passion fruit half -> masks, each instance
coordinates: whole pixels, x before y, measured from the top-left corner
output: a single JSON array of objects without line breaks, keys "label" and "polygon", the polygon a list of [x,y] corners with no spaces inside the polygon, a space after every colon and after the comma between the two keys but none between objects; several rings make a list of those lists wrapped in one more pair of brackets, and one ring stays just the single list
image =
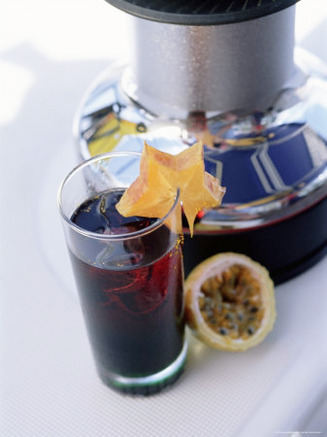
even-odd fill
[{"label": "passion fruit half", "polygon": [[234,253],[221,253],[207,259],[195,267],[188,276],[185,283],[185,306],[186,322],[196,336],[210,347],[230,351],[243,351],[260,343],[273,327],[276,315],[275,307],[274,286],[266,268],[245,255]]}]

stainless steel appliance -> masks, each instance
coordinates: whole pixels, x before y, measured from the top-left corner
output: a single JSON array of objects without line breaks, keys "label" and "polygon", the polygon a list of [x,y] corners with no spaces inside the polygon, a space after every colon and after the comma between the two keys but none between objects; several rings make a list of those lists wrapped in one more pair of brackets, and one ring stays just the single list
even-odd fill
[{"label": "stainless steel appliance", "polygon": [[110,150],[141,150],[144,140],[162,150],[175,153],[201,140],[204,144],[206,169],[220,178],[227,191],[220,208],[202,212],[198,216],[193,239],[186,234],[184,255],[186,272],[203,259],[217,252],[235,251],[247,254],[267,267],[276,284],[288,280],[308,268],[325,255],[327,251],[327,70],[321,62],[294,45],[295,0],[193,0],[186,2],[182,0],[106,0],[133,17],[133,37],[132,58],[129,65],[110,65],[87,90],[76,116],[74,128],[79,155],[83,159]]}]

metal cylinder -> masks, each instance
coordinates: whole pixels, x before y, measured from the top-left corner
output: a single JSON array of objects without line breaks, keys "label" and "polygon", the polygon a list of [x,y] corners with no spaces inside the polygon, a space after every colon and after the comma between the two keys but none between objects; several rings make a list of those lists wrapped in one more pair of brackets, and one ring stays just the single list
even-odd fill
[{"label": "metal cylinder", "polygon": [[276,13],[251,20],[221,25],[192,26],[153,22],[139,17],[133,17],[134,25],[134,47],[132,51],[131,68],[136,87],[133,94],[141,104],[153,113],[171,117],[184,117],[189,111],[198,111],[218,113],[236,110],[266,110],[273,105],[274,101],[292,75],[294,67],[293,61],[295,6],[294,5]]}]

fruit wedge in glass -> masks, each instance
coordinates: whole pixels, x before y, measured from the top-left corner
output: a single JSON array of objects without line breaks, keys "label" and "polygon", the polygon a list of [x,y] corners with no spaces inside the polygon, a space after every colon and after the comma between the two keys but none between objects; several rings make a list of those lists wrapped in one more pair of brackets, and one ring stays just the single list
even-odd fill
[{"label": "fruit wedge in glass", "polygon": [[99,376],[106,385],[127,394],[146,395],[157,393],[177,380],[184,368],[187,352],[187,346],[184,335],[185,326],[184,313],[181,210],[182,204],[191,226],[197,212],[204,206],[210,207],[219,204],[223,193],[218,181],[206,175],[204,169],[202,145],[196,145],[175,156],[163,153],[145,144],[142,154],[127,152],[115,152],[97,156],[81,164],[66,177],[59,190],[58,203],[89,338]]}]

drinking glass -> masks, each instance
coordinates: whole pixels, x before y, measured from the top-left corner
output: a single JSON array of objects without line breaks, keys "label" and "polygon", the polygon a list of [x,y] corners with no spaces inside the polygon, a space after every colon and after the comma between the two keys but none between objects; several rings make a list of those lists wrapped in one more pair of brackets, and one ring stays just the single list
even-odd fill
[{"label": "drinking glass", "polygon": [[147,395],[155,393],[174,382],[181,374],[186,360],[187,346],[184,336],[184,322],[182,240],[179,231],[180,216],[178,191],[170,211],[161,219],[137,218],[123,218],[114,207],[124,190],[135,180],[140,170],[140,154],[131,152],[114,152],[98,156],[79,164],[62,182],[58,195],[58,206],[61,216],[66,240],[89,338],[99,376],[106,385],[125,393]]}]

